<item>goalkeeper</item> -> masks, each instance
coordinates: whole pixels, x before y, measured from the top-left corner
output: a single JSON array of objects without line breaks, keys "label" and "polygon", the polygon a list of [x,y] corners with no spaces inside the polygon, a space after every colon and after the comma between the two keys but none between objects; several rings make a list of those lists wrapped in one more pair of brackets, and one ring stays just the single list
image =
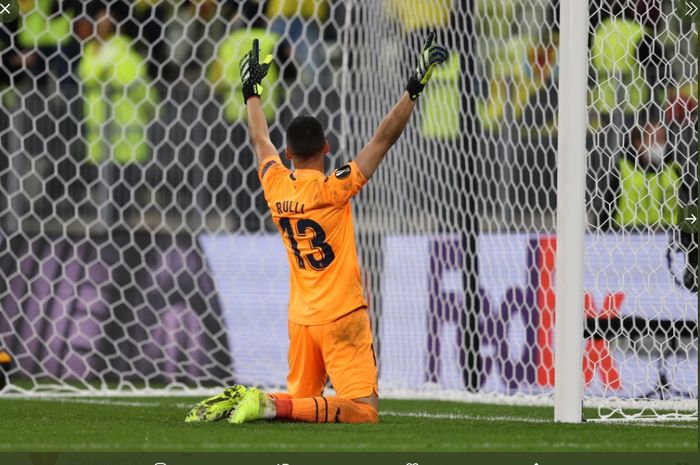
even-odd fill
[{"label": "goalkeeper", "polygon": [[[447,50],[433,43],[436,34],[430,33],[418,57],[418,64],[398,102],[382,121],[372,138],[351,162],[327,176],[323,172],[324,158],[330,149],[320,122],[312,116],[296,116],[286,130],[286,158],[293,161],[294,170],[289,170],[282,164],[277,151],[271,142],[260,99],[263,88],[261,83],[270,65],[271,55],[260,62],[258,40],[240,62],[242,90],[248,113],[249,135],[259,163],[259,175],[267,203],[285,244],[290,266],[290,296],[288,310],[289,354],[288,393],[265,393],[255,388],[235,385],[218,395],[200,402],[188,414],[186,422],[215,421],[227,417],[229,422],[236,424],[263,419],[281,419],[320,423],[373,423],[378,421],[377,367],[368,312],[360,277],[349,201],[372,176],[389,150],[402,133],[416,105],[416,101],[436,66],[447,59]],[[337,396],[323,397],[327,376],[331,380]]]}]

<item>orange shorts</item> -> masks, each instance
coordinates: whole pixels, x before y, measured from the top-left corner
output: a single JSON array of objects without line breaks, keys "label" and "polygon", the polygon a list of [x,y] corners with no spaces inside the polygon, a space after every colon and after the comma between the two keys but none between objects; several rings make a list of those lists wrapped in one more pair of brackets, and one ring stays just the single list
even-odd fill
[{"label": "orange shorts", "polygon": [[377,369],[369,317],[367,309],[359,309],[327,324],[307,326],[288,322],[290,344],[288,358],[289,367],[288,382],[288,392],[295,398],[304,398],[321,396],[325,387],[328,375],[338,397],[349,399],[363,398],[378,392],[377,381]]}]

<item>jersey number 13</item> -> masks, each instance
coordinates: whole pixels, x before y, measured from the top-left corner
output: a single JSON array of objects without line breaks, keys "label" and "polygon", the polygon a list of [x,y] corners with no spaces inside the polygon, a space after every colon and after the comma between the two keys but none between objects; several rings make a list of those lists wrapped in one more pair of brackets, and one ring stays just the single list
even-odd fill
[{"label": "jersey number 13", "polygon": [[[323,270],[333,262],[335,255],[330,245],[326,241],[326,234],[322,227],[315,221],[307,219],[301,219],[296,222],[296,236],[306,236],[308,230],[312,230],[311,247],[321,252],[320,260],[311,253],[305,257],[310,267],[316,270]],[[281,228],[287,236],[296,259],[298,267],[302,269],[306,268],[306,263],[299,250],[297,241],[295,237],[295,231],[289,218],[280,218],[279,223]]]}]

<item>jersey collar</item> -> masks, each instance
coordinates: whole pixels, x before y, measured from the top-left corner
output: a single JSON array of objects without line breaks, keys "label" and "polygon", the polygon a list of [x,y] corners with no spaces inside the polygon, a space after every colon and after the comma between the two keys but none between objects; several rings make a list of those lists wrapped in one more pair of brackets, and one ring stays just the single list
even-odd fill
[{"label": "jersey collar", "polygon": [[327,176],[320,171],[313,169],[295,169],[292,173],[292,179],[295,179],[297,177],[318,177],[322,178]]}]

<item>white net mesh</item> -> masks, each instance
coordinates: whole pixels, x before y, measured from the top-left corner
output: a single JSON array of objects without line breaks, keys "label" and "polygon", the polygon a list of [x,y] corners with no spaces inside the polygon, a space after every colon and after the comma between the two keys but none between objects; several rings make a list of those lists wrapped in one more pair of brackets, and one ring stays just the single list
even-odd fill
[{"label": "white net mesh", "polygon": [[[411,123],[378,172],[354,201],[358,248],[375,332],[382,396],[428,396],[531,404],[550,403],[553,386],[557,109],[558,4],[549,0],[438,0],[213,2],[209,1],[57,2],[22,0],[20,20],[2,26],[3,56],[1,138],[0,347],[15,359],[3,373],[7,392],[130,393],[179,389],[199,391],[237,382],[284,389],[286,375],[288,267],[283,247],[266,209],[247,137],[237,73],[238,60],[255,36],[278,63],[268,77],[264,102],[274,144],[282,149],[285,124],[297,113],[312,113],[324,123],[332,151],[328,166],[338,167],[353,157],[400,94],[426,32],[432,29],[451,51],[451,60],[433,74]],[[685,263],[696,248],[676,227],[677,211],[692,201],[696,156],[697,34],[672,1],[653,2],[623,11],[629,2],[591,1],[588,206],[589,222],[585,253],[586,318],[584,370],[586,405],[598,406],[600,415],[697,411],[697,294],[686,289]]]},{"label": "white net mesh", "polygon": [[[696,52],[697,34],[682,2],[667,2],[642,4],[623,2],[601,5],[592,16],[590,91],[589,97],[590,135],[588,186],[590,195],[588,204],[590,233],[585,248],[586,277],[585,281],[587,330],[593,336],[585,342],[584,373],[589,395],[616,400],[599,411],[604,416],[611,416],[625,407],[624,399],[645,399],[638,404],[646,409],[636,415],[654,415],[658,408],[684,406],[697,416],[697,242],[690,234],[679,235],[679,218],[683,218],[682,207],[696,202],[697,196],[697,65]],[[694,253],[694,263],[686,259]]]}]

